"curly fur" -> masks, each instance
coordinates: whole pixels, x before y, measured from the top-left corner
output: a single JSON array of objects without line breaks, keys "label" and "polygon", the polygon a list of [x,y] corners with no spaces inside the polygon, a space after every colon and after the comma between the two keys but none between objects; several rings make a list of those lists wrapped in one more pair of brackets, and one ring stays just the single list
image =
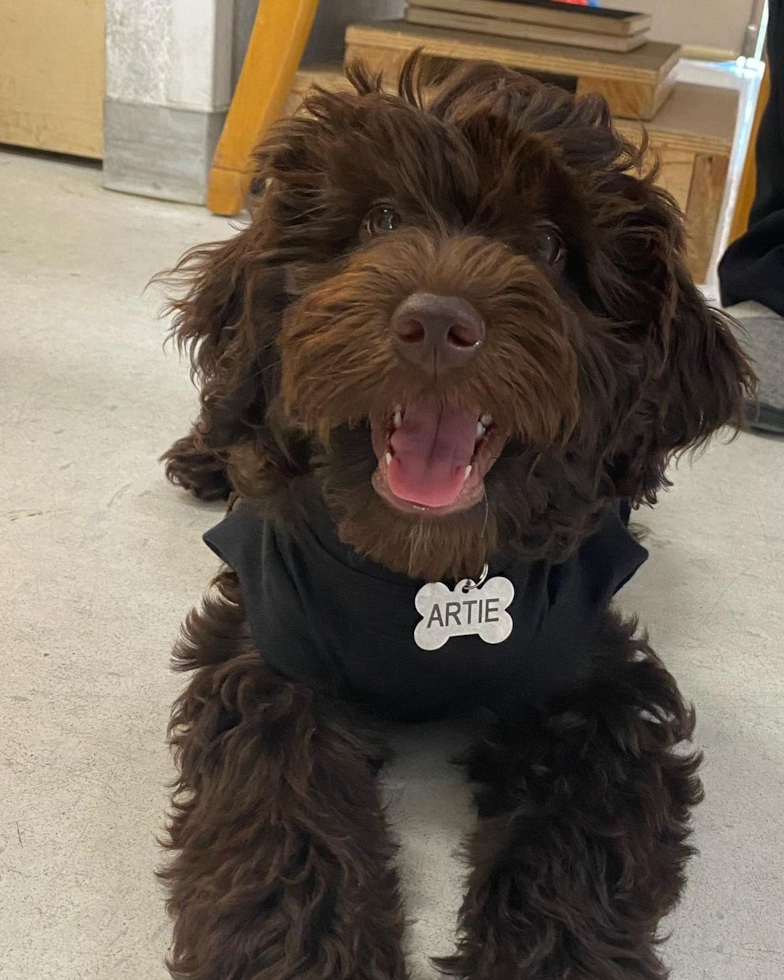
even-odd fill
[{"label": "curly fur", "polygon": [[452,975],[477,980],[505,977],[623,980],[661,980],[669,974],[655,954],[657,923],[677,903],[689,855],[690,809],[703,799],[697,772],[701,755],[673,751],[679,743],[692,737],[695,714],[683,702],[674,682],[643,639],[634,637],[636,624],[609,614],[595,654],[592,675],[582,690],[552,706],[552,714],[526,731],[505,730],[477,747],[466,760],[470,778],[481,785],[477,795],[480,823],[467,848],[472,870],[461,915],[458,954],[440,961],[443,969]]},{"label": "curly fur", "polygon": [[[313,92],[300,114],[277,125],[256,154],[252,221],[236,237],[189,252],[173,275],[188,288],[174,303],[174,338],[191,356],[202,408],[191,433],[165,454],[168,477],[202,497],[224,496],[233,486],[270,520],[298,523],[317,493],[325,500],[343,540],[392,569],[438,579],[473,573],[501,545],[525,558],[562,561],[590,534],[609,499],[654,503],[672,456],[700,447],[722,426],[739,424],[754,377],[722,314],[707,308],[685,269],[683,222],[672,199],[642,167],[643,154],[616,133],[601,98],[579,98],[494,64],[467,64],[424,91],[421,58],[406,64],[395,95],[355,66],[352,93]],[[177,650],[177,668],[195,672],[172,717],[172,736],[180,772],[170,825],[173,859],[166,872],[176,924],[171,970],[180,980],[391,980],[404,977],[403,918],[390,842],[376,784],[381,750],[353,709],[272,672],[250,638],[236,579],[228,571],[188,622]],[[692,735],[694,716],[646,642],[609,610],[584,679],[522,730],[500,729],[467,759],[469,776],[478,783],[479,823],[466,849],[471,869],[455,952],[440,967],[466,980],[659,980],[668,974],[656,954],[656,925],[680,895],[688,856],[689,810],[700,798],[697,756],[675,749]],[[374,492],[371,421],[426,393],[444,403],[490,411],[505,434],[505,446],[486,478],[484,505],[435,520],[393,510]],[[433,380],[404,367],[395,355],[388,326],[393,309],[416,289],[458,295],[470,301],[488,326],[486,342],[465,370]],[[365,216],[380,202],[394,203],[403,224],[388,236],[367,234]],[[567,248],[563,264],[549,266],[535,246],[541,229],[554,229]]]},{"label": "curly fur", "polygon": [[[744,393],[753,376],[721,313],[707,308],[685,270],[683,222],[671,197],[641,171],[643,154],[612,129],[605,103],[597,97],[578,98],[494,64],[472,64],[457,71],[427,103],[418,88],[418,61],[408,64],[395,97],[355,68],[356,96],[317,91],[306,100],[302,114],[277,126],[257,154],[257,183],[262,189],[249,226],[232,240],[192,251],[178,269],[191,288],[174,306],[176,341],[190,350],[201,387],[202,413],[192,437],[198,450],[224,459],[230,482],[274,517],[295,476],[317,475],[345,540],[392,568],[433,577],[468,573],[503,540],[528,557],[563,558],[588,534],[606,498],[617,495],[653,504],[672,455],[701,445],[723,425],[742,424]],[[347,485],[346,470],[358,459],[357,438],[336,438],[347,431],[364,438],[365,463],[375,466],[366,420],[397,402],[421,396],[427,382],[400,368],[385,326],[394,307],[415,289],[424,287],[469,298],[493,329],[470,371],[442,382],[441,399],[476,402],[507,425],[510,437],[501,463],[488,474],[488,512],[454,522],[422,522],[388,510],[365,479]],[[532,234],[544,223],[557,227],[570,248],[565,275],[553,278],[532,256]],[[406,220],[395,235],[369,239],[362,233],[364,214],[379,200],[392,200]],[[171,474],[177,474],[176,453],[167,459]]]},{"label": "curly fur", "polygon": [[375,782],[380,748],[364,735],[345,707],[330,704],[266,667],[247,638],[242,602],[234,575],[226,573],[218,580],[213,594],[188,618],[174,658],[177,669],[199,671],[175,707],[170,728],[179,770],[167,845],[178,854],[162,874],[170,888],[169,908],[176,922],[170,965],[173,977],[213,980],[307,978],[311,980],[385,980],[406,977],[401,948],[403,920],[390,844]]}]

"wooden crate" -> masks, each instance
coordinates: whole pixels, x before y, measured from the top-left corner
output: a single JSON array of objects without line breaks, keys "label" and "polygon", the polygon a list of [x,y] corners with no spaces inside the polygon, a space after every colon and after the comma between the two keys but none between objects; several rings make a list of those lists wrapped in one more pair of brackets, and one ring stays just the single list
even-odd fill
[{"label": "wooden crate", "polygon": [[[639,145],[645,130],[649,136],[649,158],[651,163],[658,157],[661,167],[659,181],[674,197],[686,216],[689,234],[688,257],[690,270],[696,281],[706,282],[713,246],[719,222],[738,107],[738,91],[678,82],[674,88],[672,97],[651,122],[646,124],[626,119],[615,119],[615,125],[628,138]],[[305,93],[314,85],[336,91],[351,91],[339,65],[311,66],[298,73],[286,107],[288,113],[296,109]]]},{"label": "wooden crate", "polygon": [[0,0],[0,143],[4,143],[101,159],[103,152],[103,114],[105,49],[103,0],[81,0],[75,3],[56,0]]},{"label": "wooden crate", "polygon": [[350,25],[346,31],[346,60],[361,59],[373,70],[383,72],[390,78],[397,74],[405,58],[416,48],[421,48],[425,55],[435,59],[457,60],[476,59],[495,60],[510,66],[524,69],[541,77],[549,77],[578,94],[593,92],[604,96],[615,115],[646,120],[654,117],[671,92],[680,49],[677,45],[649,42],[635,51],[624,53],[575,48],[557,44],[529,42],[419,26],[400,21]]},{"label": "wooden crate", "polygon": [[652,121],[646,124],[625,119],[614,119],[615,125],[630,140],[639,143],[645,130],[649,137],[648,157],[651,163],[658,157],[661,167],[659,181],[674,197],[685,215],[689,237],[687,254],[691,273],[697,282],[704,283],[708,276],[714,242],[719,225],[738,110],[738,92],[734,90],[686,83],[676,83],[671,98]]}]

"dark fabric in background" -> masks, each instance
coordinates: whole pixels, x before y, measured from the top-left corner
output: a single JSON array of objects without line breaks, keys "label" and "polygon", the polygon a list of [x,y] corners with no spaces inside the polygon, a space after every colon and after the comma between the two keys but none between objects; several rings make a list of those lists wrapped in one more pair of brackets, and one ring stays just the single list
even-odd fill
[{"label": "dark fabric in background", "polygon": [[769,0],[769,23],[767,39],[770,97],[760,123],[756,147],[757,184],[747,232],[729,246],[720,264],[719,271],[722,304],[727,306],[747,300],[755,300],[784,317],[784,0]]}]

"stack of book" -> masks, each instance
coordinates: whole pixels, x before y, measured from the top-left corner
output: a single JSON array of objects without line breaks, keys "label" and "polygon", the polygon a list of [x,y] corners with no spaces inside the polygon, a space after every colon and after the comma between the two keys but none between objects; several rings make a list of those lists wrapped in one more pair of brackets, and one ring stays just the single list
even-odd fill
[{"label": "stack of book", "polygon": [[618,52],[629,52],[647,43],[651,21],[648,15],[601,7],[575,5],[557,0],[409,0],[405,18],[409,23],[430,27],[470,32],[529,41],[544,42]]}]

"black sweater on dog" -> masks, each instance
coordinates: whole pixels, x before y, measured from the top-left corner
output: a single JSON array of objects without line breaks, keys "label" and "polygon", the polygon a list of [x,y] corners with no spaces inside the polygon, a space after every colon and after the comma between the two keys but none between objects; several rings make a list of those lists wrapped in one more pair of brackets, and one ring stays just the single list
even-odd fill
[{"label": "black sweater on dog", "polygon": [[590,656],[593,636],[610,599],[647,558],[647,551],[635,541],[614,508],[608,508],[600,526],[566,562],[508,560],[492,566],[490,576],[503,576],[514,585],[514,597],[509,607],[514,627],[506,640],[491,644],[478,635],[454,635],[440,649],[422,650],[413,638],[421,617],[414,600],[424,583],[390,571],[341,543],[325,508],[320,507],[306,525],[291,533],[259,518],[250,504],[240,501],[223,521],[204,535],[205,542],[238,575],[253,640],[267,663],[287,677],[352,700],[394,720],[423,721],[481,706],[491,709],[505,722],[515,725],[533,710],[544,710],[552,696],[573,687]]}]

